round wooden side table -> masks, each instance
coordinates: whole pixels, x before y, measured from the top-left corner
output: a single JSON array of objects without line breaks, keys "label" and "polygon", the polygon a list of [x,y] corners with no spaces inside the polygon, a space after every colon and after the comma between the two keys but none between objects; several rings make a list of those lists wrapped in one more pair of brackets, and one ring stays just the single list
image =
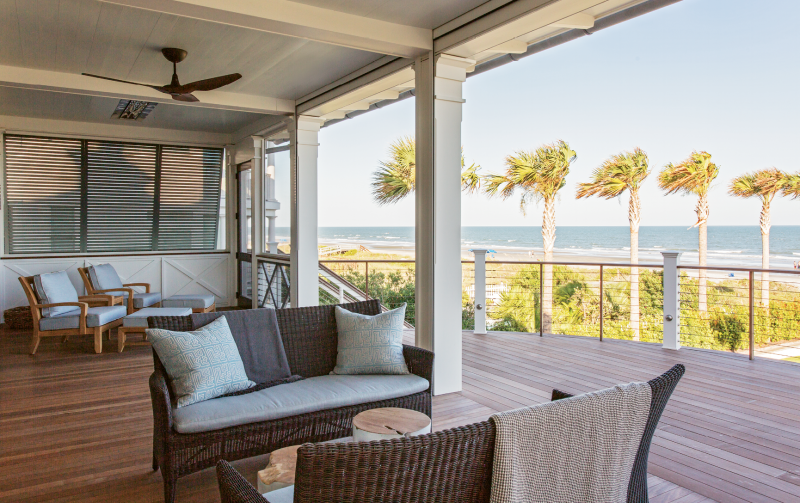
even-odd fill
[{"label": "round wooden side table", "polygon": [[362,441],[381,440],[406,437],[430,433],[431,429],[431,419],[423,413],[409,409],[397,408],[377,408],[359,413],[353,420],[353,441]]}]

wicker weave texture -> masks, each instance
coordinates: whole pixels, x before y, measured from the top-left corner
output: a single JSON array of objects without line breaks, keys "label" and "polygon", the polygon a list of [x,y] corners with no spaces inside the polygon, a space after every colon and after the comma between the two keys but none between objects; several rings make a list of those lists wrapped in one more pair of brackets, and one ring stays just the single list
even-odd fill
[{"label": "wicker weave texture", "polygon": [[[361,411],[382,407],[397,407],[415,410],[432,416],[430,390],[399,398],[321,411],[269,421],[192,434],[178,434],[173,427],[172,409],[174,397],[165,369],[154,351],[154,372],[149,380],[154,420],[153,469],[161,469],[164,480],[165,502],[174,503],[177,478],[214,466],[220,460],[231,461],[267,453],[277,449],[307,442],[321,442],[352,435],[352,419]],[[336,364],[337,336],[333,306],[277,310],[278,322],[292,373],[305,377],[328,374]],[[413,347],[403,347],[408,368],[415,374],[430,380],[432,373],[433,353]],[[190,317],[148,317],[148,323],[151,328],[185,331],[194,329]],[[341,305],[346,309],[363,314],[379,314],[380,306],[377,300]]]},{"label": "wicker weave texture", "polygon": [[327,444],[305,444],[298,451],[295,493],[295,503],[319,503],[335,501],[345,501],[355,503],[402,502],[481,503],[489,501],[494,450],[495,427],[487,421],[415,437],[382,441]]}]

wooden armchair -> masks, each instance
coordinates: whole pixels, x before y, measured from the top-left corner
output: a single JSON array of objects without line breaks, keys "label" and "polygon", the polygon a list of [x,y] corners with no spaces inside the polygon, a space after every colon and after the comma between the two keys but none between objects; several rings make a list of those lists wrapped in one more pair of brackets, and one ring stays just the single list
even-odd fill
[{"label": "wooden armchair", "polygon": [[[83,296],[77,296],[78,302],[41,303],[35,287],[35,276],[19,277],[19,279],[30,305],[33,323],[33,329],[30,347],[30,354],[35,354],[39,345],[41,337],[63,337],[64,342],[68,341],[69,336],[94,335],[94,348],[96,353],[102,353],[102,333],[116,327],[120,326],[126,313],[122,305],[115,310],[103,309],[99,311],[94,308],[107,308],[121,303],[122,297],[98,294]],[[80,309],[78,313],[67,316],[61,316],[46,318],[50,320],[56,320],[65,328],[42,329],[42,321],[45,317],[42,310],[49,308],[65,307],[74,306]],[[75,325],[77,315],[77,328]],[[90,320],[90,311],[92,315]]]},{"label": "wooden armchair", "polygon": [[[140,295],[135,292],[133,287],[145,287],[145,294],[150,294],[150,283],[126,283],[119,287],[100,289],[95,288],[90,276],[88,267],[78,269],[87,291],[88,295],[96,295],[108,293],[112,293],[115,298],[114,304],[125,304],[127,308],[127,314],[131,314],[140,308],[134,306],[136,300]],[[154,306],[158,306],[157,302]]]}]

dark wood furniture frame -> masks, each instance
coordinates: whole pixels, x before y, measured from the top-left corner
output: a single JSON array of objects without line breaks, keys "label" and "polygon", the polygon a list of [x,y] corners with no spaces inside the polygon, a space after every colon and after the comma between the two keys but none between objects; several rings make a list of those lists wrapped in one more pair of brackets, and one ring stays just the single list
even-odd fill
[{"label": "dark wood furniture frame", "polygon": [[[89,307],[110,306],[121,302],[122,297],[116,297],[109,295],[102,295],[98,294],[78,297],[78,302],[72,302],[48,304],[41,304],[35,289],[33,276],[18,277],[30,305],[33,323],[30,347],[30,354],[35,354],[39,345],[41,337],[62,337],[65,343],[71,335],[81,336],[86,335],[93,335],[95,353],[102,353],[102,333],[108,330],[109,338],[111,329],[120,326],[122,322],[122,318],[98,327],[86,327],[86,319]],[[79,327],[74,329],[40,330],[39,323],[43,316],[42,309],[46,307],[75,306],[80,308]]]},{"label": "dark wood furniture frame", "polygon": [[[172,409],[173,397],[166,372],[154,350],[154,371],[149,380],[154,420],[153,451],[153,470],[160,469],[164,480],[165,503],[174,503],[178,478],[213,466],[220,460],[231,461],[268,453],[276,449],[309,442],[319,442],[352,436],[352,419],[362,411],[380,407],[397,407],[416,410],[431,416],[431,394],[429,390],[398,398],[320,411],[268,421],[191,434],[179,434],[173,427]],[[276,315],[291,373],[307,378],[329,374],[336,365],[338,339],[333,306],[278,309]],[[404,345],[403,352],[410,372],[431,381],[433,353],[424,349]],[[194,329],[190,317],[148,317],[149,327],[184,331]],[[348,311],[375,316],[381,312],[378,299],[342,305]]]},{"label": "dark wood furniture frame", "polygon": [[[382,441],[302,445],[298,451],[294,498],[295,503],[319,503],[346,501],[350,503],[379,503],[422,502],[451,503],[486,503],[490,501],[496,429],[490,420],[420,436]],[[685,371],[684,366],[679,364],[649,382],[652,392],[650,411],[633,466],[627,496],[627,503],[648,503],[647,466],[650,446],[657,424],[672,393]],[[269,503],[269,493],[265,498],[224,460],[217,463],[217,474],[222,503]],[[552,401],[573,396],[553,389]]]}]

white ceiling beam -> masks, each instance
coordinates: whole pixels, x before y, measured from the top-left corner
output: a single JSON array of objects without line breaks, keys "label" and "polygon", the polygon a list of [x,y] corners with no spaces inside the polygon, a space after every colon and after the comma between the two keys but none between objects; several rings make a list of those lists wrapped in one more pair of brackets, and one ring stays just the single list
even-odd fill
[{"label": "white ceiling beam", "polygon": [[75,94],[147,101],[197,107],[271,114],[287,114],[294,113],[294,101],[221,91],[196,92],[200,102],[189,103],[173,100],[170,96],[146,87],[104,80],[75,74],[0,65],[0,86],[32,89]]},{"label": "white ceiling beam", "polygon": [[432,49],[432,30],[382,21],[324,8],[283,0],[100,0],[107,3],[112,3],[185,17],[300,38],[378,53],[408,58],[413,58]]},{"label": "white ceiling beam", "polygon": [[527,43],[522,40],[514,39],[500,44],[489,49],[484,52],[507,54],[521,54],[526,52],[527,48]]},{"label": "white ceiling beam", "polygon": [[[509,9],[508,16],[493,18],[483,18],[437,40],[435,44],[437,52],[441,50],[447,54],[467,58],[471,58],[501,44],[546,26],[551,26],[558,22],[562,22],[588,9],[607,2],[604,0],[561,0],[556,2],[544,0],[521,0],[507,6],[504,10]],[[520,8],[523,4],[527,4],[531,9],[521,15],[517,15]]]},{"label": "white ceiling beam", "polygon": [[592,15],[584,13],[578,13],[551,24],[555,27],[574,29],[589,29],[593,27],[595,20]]}]

